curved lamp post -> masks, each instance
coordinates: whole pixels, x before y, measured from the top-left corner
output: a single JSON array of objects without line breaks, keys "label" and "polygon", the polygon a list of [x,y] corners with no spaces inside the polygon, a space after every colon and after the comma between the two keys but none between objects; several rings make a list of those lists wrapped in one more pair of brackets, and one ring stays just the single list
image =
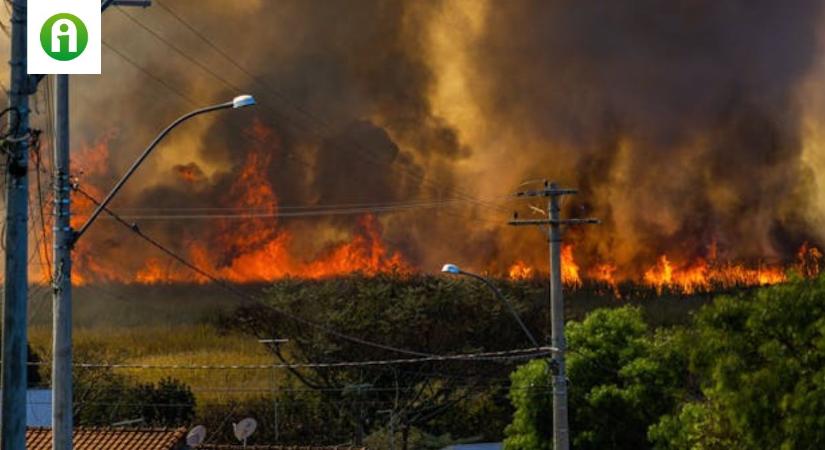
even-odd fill
[{"label": "curved lamp post", "polygon": [[485,284],[494,294],[497,298],[506,304],[510,312],[524,332],[532,344],[536,347],[540,347],[540,345],[526,326],[522,321],[513,306],[494,284],[487,279],[479,275],[469,272],[464,271],[458,266],[454,264],[446,264],[441,268],[443,273],[454,275],[461,275],[473,278],[478,280]]},{"label": "curved lamp post", "polygon": [[188,113],[180,117],[173,122],[158,135],[149,145],[118,182],[104,199],[100,203],[80,229],[75,232],[73,238],[73,244],[82,236],[128,180],[164,137],[169,134],[171,130],[190,118],[206,113],[224,109],[238,109],[255,105],[257,101],[250,95],[241,95],[236,97],[231,101],[198,109]]},{"label": "curved lamp post", "polygon": [[[53,445],[54,450],[72,450],[73,411],[72,390],[72,322],[71,301],[72,297],[71,274],[71,254],[73,246],[94,222],[128,180],[164,137],[174,128],[190,118],[206,113],[223,109],[236,109],[254,105],[255,101],[251,95],[240,95],[231,101],[195,110],[180,117],[161,132],[150,144],[93,212],[80,229],[76,231],[71,228],[69,217],[69,208],[70,204],[69,157],[67,141],[55,146],[56,183],[55,218],[54,310],[53,321],[52,415]],[[61,107],[65,110],[69,107],[67,102],[58,102],[58,111]],[[66,119],[66,113],[59,116]],[[64,82],[69,78],[63,77]]]}]

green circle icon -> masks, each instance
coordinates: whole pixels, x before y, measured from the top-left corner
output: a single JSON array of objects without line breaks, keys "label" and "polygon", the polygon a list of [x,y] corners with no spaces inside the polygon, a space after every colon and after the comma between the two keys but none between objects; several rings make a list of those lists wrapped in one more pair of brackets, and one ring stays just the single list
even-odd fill
[{"label": "green circle icon", "polygon": [[77,17],[68,13],[60,13],[52,16],[47,20],[41,29],[40,36],[41,45],[46,54],[52,58],[61,61],[68,61],[76,58],[82,54],[88,43],[88,32],[84,23]]}]

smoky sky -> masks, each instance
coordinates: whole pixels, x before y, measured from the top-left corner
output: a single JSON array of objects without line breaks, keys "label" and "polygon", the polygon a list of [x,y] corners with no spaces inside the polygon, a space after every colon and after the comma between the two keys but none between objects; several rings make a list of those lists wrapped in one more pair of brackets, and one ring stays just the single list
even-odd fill
[{"label": "smoky sky", "polygon": [[[104,48],[104,76],[73,81],[73,145],[82,146],[112,130],[110,174],[87,180],[104,189],[161,128],[187,110],[230,98],[240,91],[254,93],[260,104],[256,109],[212,117],[175,131],[163,158],[153,157],[114,206],[123,208],[230,207],[229,192],[250,152],[267,153],[264,170],[280,205],[321,205],[406,202],[471,196],[480,191],[509,195],[513,181],[545,176],[581,189],[581,196],[566,203],[566,214],[598,216],[605,224],[572,233],[578,257],[635,266],[646,264],[664,252],[686,257],[702,256],[712,242],[731,258],[787,258],[795,247],[815,234],[800,213],[810,198],[811,172],[801,164],[799,87],[819,58],[822,1],[601,0],[489,1],[479,31],[461,50],[468,79],[463,88],[478,108],[477,126],[502,139],[492,144],[467,139],[473,133],[439,112],[433,93],[444,84],[442,54],[434,51],[433,29],[447,27],[468,3],[449,1],[418,2],[365,0],[250,2],[227,9],[226,2],[189,0],[166,4],[221,50],[217,52],[161,8],[128,11],[137,21],[161,34],[168,43],[161,42],[118,10],[107,12],[104,22],[108,45],[130,58],[131,62]],[[467,201],[456,208],[404,212],[382,216],[386,241],[427,271],[452,257],[481,269],[504,266],[519,258],[543,265],[547,251],[541,233],[516,232],[504,225],[510,210]],[[357,215],[272,221],[295,232],[295,246],[322,250],[325,235],[357,227]],[[177,245],[226,231],[207,222],[154,223],[144,224]],[[492,145],[502,147],[508,164],[490,163]],[[210,70],[211,75],[169,47],[168,42]],[[117,240],[104,229],[100,239]],[[227,62],[221,51],[243,67]]]},{"label": "smoky sky", "polygon": [[481,55],[479,67],[490,89],[482,96],[488,112],[526,134],[549,143],[560,143],[573,151],[528,155],[551,166],[558,156],[574,161],[573,170],[557,174],[585,190],[581,202],[592,207],[608,221],[590,247],[606,254],[604,242],[629,239],[637,250],[630,257],[650,257],[668,247],[682,254],[700,253],[713,240],[746,257],[773,255],[789,242],[798,246],[802,236],[801,217],[784,206],[800,200],[795,194],[805,180],[800,162],[800,113],[797,101],[798,87],[818,56],[822,3],[817,1],[640,1],[554,1],[497,3],[487,25],[488,32],[476,49]]}]

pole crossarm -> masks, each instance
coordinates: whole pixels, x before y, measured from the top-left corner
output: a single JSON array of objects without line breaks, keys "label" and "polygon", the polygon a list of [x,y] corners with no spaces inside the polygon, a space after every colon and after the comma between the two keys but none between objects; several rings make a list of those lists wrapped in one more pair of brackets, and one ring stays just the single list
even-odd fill
[{"label": "pole crossarm", "polygon": [[568,382],[566,374],[566,356],[565,321],[561,264],[562,226],[573,225],[600,224],[599,220],[591,218],[583,218],[561,219],[561,196],[579,193],[577,189],[561,188],[555,183],[545,181],[544,189],[516,192],[515,197],[520,198],[543,197],[548,198],[547,218],[541,219],[517,219],[517,215],[507,223],[514,226],[547,226],[550,262],[551,344],[558,351],[553,354],[552,376],[553,396],[553,450],[570,450],[570,443],[568,413]]}]

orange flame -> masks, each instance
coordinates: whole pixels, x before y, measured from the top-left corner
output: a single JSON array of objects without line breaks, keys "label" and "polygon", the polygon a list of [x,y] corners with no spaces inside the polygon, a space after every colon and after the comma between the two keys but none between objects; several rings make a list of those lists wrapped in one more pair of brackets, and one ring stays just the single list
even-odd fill
[{"label": "orange flame", "polygon": [[[400,253],[391,251],[384,244],[380,220],[371,215],[362,216],[348,240],[331,244],[313,257],[299,258],[292,247],[294,242],[290,231],[277,223],[278,199],[268,175],[272,154],[271,148],[257,147],[249,150],[232,184],[217,201],[224,206],[251,211],[256,214],[236,220],[225,218],[214,223],[211,231],[201,235],[184,234],[181,255],[206,272],[224,280],[240,283],[267,282],[286,277],[321,278],[356,272],[372,275],[389,272],[410,273],[413,269]],[[760,265],[755,267],[717,261],[717,244],[712,242],[706,254],[707,258],[685,261],[663,254],[646,270],[635,276],[622,271],[609,261],[582,268],[576,260],[573,244],[564,244],[561,253],[563,283],[569,287],[581,287],[585,278],[608,286],[620,297],[619,284],[626,281],[636,282],[660,292],[669,291],[688,294],[738,286],[759,286],[780,283],[787,280],[784,267]],[[209,278],[164,257],[151,256],[131,271],[113,268],[105,259],[92,257],[92,252],[99,243],[85,239],[77,242],[73,283],[110,282],[153,284],[162,283],[207,283]],[[115,133],[109,133],[94,143],[78,150],[73,161],[84,190],[98,199],[104,194],[86,179],[109,179],[109,143]],[[819,249],[804,242],[798,253],[795,268],[803,277],[819,276],[825,258]],[[209,180],[195,163],[173,167],[174,174],[187,185],[202,185]],[[96,206],[83,195],[74,194],[72,226],[78,228]],[[510,279],[519,280],[534,278],[541,272],[526,262],[519,259],[506,271]],[[255,135],[255,142],[273,142],[275,133],[256,122],[247,132]],[[41,271],[44,280],[49,276]]]},{"label": "orange flame", "polygon": [[580,269],[574,258],[573,251],[573,246],[570,244],[563,244],[561,252],[561,266],[562,280],[563,284],[577,287],[582,285],[581,277],[579,273]]},{"label": "orange flame", "polygon": [[534,269],[528,265],[523,261],[519,260],[511,266],[508,272],[510,279],[515,280],[523,280],[532,278],[534,275]]},{"label": "orange flame", "polygon": [[[182,253],[194,265],[217,278],[236,283],[267,282],[286,277],[321,278],[356,272],[371,275],[387,272],[409,273],[412,269],[399,252],[392,252],[384,247],[380,222],[370,214],[362,217],[350,241],[333,245],[314,259],[304,260],[294,257],[290,248],[292,238],[288,230],[277,226],[277,197],[266,173],[271,160],[271,152],[256,147],[246,154],[246,158],[233,183],[220,201],[235,208],[254,211],[255,215],[238,220],[221,219],[210,236],[192,236]],[[112,269],[85,256],[88,249],[81,240],[77,249],[78,263],[73,280],[77,285],[94,281],[150,284],[169,283],[207,283],[209,278],[177,263],[151,256],[133,275]],[[192,164],[175,166],[175,172],[183,181],[192,182],[203,180],[203,173]],[[77,214],[73,218],[73,225],[78,226],[95,205],[84,197],[77,194],[74,198]],[[96,162],[108,155],[107,145],[92,146],[82,153],[96,163],[88,167],[105,171],[106,166]],[[271,138],[271,132],[257,124],[248,131],[259,136],[258,141]],[[99,198],[100,193],[85,184],[83,188]]]},{"label": "orange flame", "polygon": [[[573,245],[569,244],[563,244],[561,251],[561,272],[563,284],[574,287],[581,286],[582,282],[580,274],[580,268],[575,260],[573,252]],[[508,271],[509,278],[515,280],[523,280],[532,278],[538,275],[535,269],[520,259],[514,263]]]}]

